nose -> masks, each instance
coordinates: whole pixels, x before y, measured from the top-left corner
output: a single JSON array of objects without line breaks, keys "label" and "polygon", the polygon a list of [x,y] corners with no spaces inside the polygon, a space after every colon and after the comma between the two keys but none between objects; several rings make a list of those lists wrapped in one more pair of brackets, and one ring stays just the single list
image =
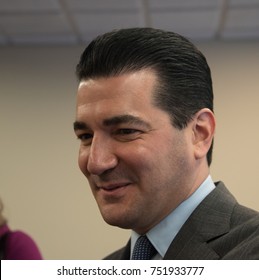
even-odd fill
[{"label": "nose", "polygon": [[112,169],[116,167],[118,163],[118,159],[113,148],[112,142],[106,139],[101,140],[100,138],[94,137],[92,141],[88,156],[87,167],[88,172],[93,175],[100,175],[104,173],[104,172]]}]

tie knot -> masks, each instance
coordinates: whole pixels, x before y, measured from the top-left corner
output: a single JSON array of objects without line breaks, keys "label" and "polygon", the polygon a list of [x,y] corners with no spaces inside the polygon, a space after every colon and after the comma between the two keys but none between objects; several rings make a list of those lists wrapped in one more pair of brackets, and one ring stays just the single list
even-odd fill
[{"label": "tie knot", "polygon": [[134,248],[132,256],[132,260],[149,260],[155,255],[157,251],[156,250],[152,244],[146,236],[145,234],[144,236],[140,236],[137,240],[135,245]]}]

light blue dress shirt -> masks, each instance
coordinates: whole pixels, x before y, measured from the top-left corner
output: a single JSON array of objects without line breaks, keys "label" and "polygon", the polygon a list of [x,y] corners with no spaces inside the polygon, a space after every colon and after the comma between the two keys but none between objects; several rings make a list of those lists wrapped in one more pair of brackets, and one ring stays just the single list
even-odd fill
[{"label": "light blue dress shirt", "polygon": [[[156,249],[158,253],[153,259],[163,259],[171,243],[185,222],[195,209],[201,202],[215,187],[212,179],[210,175],[207,178],[193,194],[189,198],[184,201],[165,218],[158,224],[153,228],[146,234],[150,241]],[[140,235],[133,231],[132,230],[131,239],[131,257],[132,255],[134,246],[137,240]]]}]

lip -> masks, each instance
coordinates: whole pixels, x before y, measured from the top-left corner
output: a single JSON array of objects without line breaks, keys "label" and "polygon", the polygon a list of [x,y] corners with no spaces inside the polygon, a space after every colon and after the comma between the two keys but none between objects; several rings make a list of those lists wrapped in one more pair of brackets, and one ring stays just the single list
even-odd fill
[{"label": "lip", "polygon": [[109,197],[117,198],[121,197],[125,195],[128,189],[128,187],[132,184],[128,182],[121,182],[119,183],[115,183],[104,185],[98,186],[98,190],[100,191],[100,195],[101,194],[108,198]]},{"label": "lip", "polygon": [[122,182],[120,183],[115,183],[104,185],[102,185],[98,186],[98,188],[103,190],[105,191],[109,191],[111,192],[116,190],[127,186],[131,184],[128,182]]}]

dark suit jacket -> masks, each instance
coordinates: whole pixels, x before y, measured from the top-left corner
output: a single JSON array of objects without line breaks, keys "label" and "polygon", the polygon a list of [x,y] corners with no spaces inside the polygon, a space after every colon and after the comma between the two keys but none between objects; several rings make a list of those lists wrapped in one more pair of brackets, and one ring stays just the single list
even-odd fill
[{"label": "dark suit jacket", "polygon": [[[255,259],[259,260],[259,213],[253,210],[240,205],[232,195],[226,188],[222,182],[218,182],[216,187],[200,204],[194,211],[182,227],[170,246],[165,255],[164,259],[193,260],[209,260],[230,259],[235,260],[239,259],[248,260]],[[110,259],[117,260],[130,258],[130,240],[125,247],[109,255],[104,259]]]}]

